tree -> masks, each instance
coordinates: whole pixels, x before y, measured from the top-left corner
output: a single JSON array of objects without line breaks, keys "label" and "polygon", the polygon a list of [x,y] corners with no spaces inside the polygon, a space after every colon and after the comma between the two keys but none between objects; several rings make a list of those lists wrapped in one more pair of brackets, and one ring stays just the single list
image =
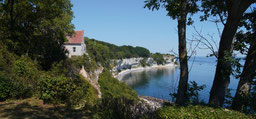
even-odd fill
[{"label": "tree", "polygon": [[188,24],[192,23],[192,22],[191,18],[187,18],[187,15],[196,13],[199,9],[198,8],[197,1],[199,0],[146,0],[145,3],[147,4],[144,6],[152,10],[158,10],[162,5],[168,12],[168,16],[169,16],[173,19],[177,19],[178,21],[178,29],[179,47],[179,51],[180,71],[180,78],[179,83],[176,103],[179,104],[184,104],[187,97],[186,94],[188,86],[188,65],[187,61],[188,61],[187,55],[186,40],[186,30],[187,20],[189,20]]},{"label": "tree", "polygon": [[158,53],[154,53],[156,54],[152,54],[151,56],[154,60],[155,61],[156,61],[159,66],[161,63],[161,65],[165,64],[165,61],[162,54]]},{"label": "tree", "polygon": [[[230,60],[231,59],[232,59],[233,48],[233,44],[235,39],[234,37],[241,19],[244,13],[251,4],[256,1],[250,0],[203,0],[202,3],[203,10],[205,13],[205,18],[209,17],[208,11],[209,13],[209,10],[211,14],[215,16],[217,15],[220,16],[220,19],[224,26],[221,37],[220,42],[218,54],[218,61],[217,65],[213,84],[211,90],[210,94],[209,103],[218,106],[222,106],[224,102],[225,96],[225,91],[227,88],[230,82],[230,75],[232,71],[232,64]],[[227,15],[227,19],[223,18]]]},{"label": "tree", "polygon": [[39,62],[44,69],[49,69],[52,63],[59,61],[65,58],[65,53],[63,45],[67,35],[72,35],[74,27],[71,23],[72,17],[73,19],[73,14],[71,9],[72,5],[70,0],[38,0],[34,1],[28,0],[5,0],[1,2],[0,15],[0,39],[7,45],[9,50],[20,56],[22,55],[26,55]]},{"label": "tree", "polygon": [[[246,103],[250,92],[251,86],[256,75],[256,21],[256,8],[254,8],[254,11],[245,15],[244,14],[244,19],[243,26],[245,26],[247,30],[247,32],[245,33],[239,32],[239,33],[237,38],[239,43],[239,40],[241,44],[246,44],[242,42],[247,42],[250,46],[248,50],[248,51],[245,63],[242,74],[241,74],[239,83],[237,89],[235,97],[232,103],[232,109],[238,110],[240,111]],[[237,46],[239,50],[244,51],[244,49],[248,49],[245,47],[248,45],[242,45],[242,47]]]}]

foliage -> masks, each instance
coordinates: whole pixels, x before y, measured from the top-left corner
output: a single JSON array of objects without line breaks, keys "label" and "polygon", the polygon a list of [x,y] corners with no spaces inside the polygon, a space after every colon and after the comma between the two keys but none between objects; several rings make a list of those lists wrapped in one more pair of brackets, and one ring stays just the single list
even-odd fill
[{"label": "foliage", "polygon": [[74,26],[71,23],[73,16],[71,9],[72,5],[70,0],[41,0],[37,1],[25,0],[6,0],[0,3],[1,7],[0,14],[1,14],[0,21],[0,39],[7,45],[9,50],[20,56],[26,54],[32,59],[36,59],[42,67],[44,69],[48,70],[51,66],[53,62],[59,61],[65,59],[65,54],[63,44],[66,39],[66,35],[72,35]]},{"label": "foliage", "polygon": [[101,102],[98,106],[98,110],[94,115],[95,118],[106,119],[120,119],[118,118],[127,119],[132,119],[132,113],[131,107],[135,104],[133,100],[130,100],[124,97],[119,97],[115,98],[114,97],[110,98],[102,98]]},{"label": "foliage", "polygon": [[140,60],[140,64],[142,67],[149,66],[151,65],[147,63],[147,58],[142,58],[144,59]]},{"label": "foliage", "polygon": [[58,75],[63,75],[69,77],[77,77],[75,76],[79,75],[81,68],[84,67],[84,69],[88,72],[92,72],[96,70],[97,69],[97,65],[94,59],[90,58],[88,55],[84,55],[82,56],[74,56],[71,58],[53,64],[51,70],[49,71],[51,75],[55,76]]},{"label": "foliage", "polygon": [[195,81],[190,81],[187,94],[190,99],[192,102],[193,103],[199,103],[199,91],[201,91],[207,86],[203,85],[199,86],[198,85]]},{"label": "foliage", "polygon": [[[254,113],[255,115],[256,109],[256,101],[255,103],[256,97],[256,81],[254,78],[254,81],[252,83],[252,87],[250,93],[250,95],[246,98],[245,102],[246,100],[245,104],[243,111],[247,113]],[[243,101],[245,100],[240,100]]]},{"label": "foliage", "polygon": [[239,75],[235,78],[240,78],[239,85],[238,83],[237,91],[232,104],[232,108],[236,110],[241,110],[247,112],[253,107],[249,104],[251,100],[249,99],[254,97],[250,95],[250,91],[254,91],[250,88],[253,83],[253,79],[255,78],[256,74],[256,62],[255,64],[256,54],[255,52],[256,48],[256,40],[255,42],[256,34],[256,21],[255,23],[256,17],[256,7],[251,7],[251,12],[247,13],[244,14],[240,24],[240,30],[236,35],[235,47],[234,48],[242,54],[247,55],[245,59],[246,60],[243,69],[242,74],[240,71],[241,64],[238,65],[236,71]]},{"label": "foliage", "polygon": [[101,74],[100,74],[98,83],[99,82],[102,93],[102,96],[108,98],[113,97],[115,98],[124,97],[131,100],[136,100],[138,99],[137,92],[132,89],[122,82],[120,82],[116,79],[112,77],[111,73],[106,69],[105,68]]},{"label": "foliage", "polygon": [[154,53],[156,54],[151,54],[150,58],[151,56],[154,60],[155,61],[156,61],[158,65],[163,64],[165,64],[165,61],[162,54],[158,53]]},{"label": "foliage", "polygon": [[3,101],[9,98],[10,98],[11,88],[12,87],[11,84],[10,80],[6,79],[2,77],[0,77],[0,101]]},{"label": "foliage", "polygon": [[202,16],[200,16],[201,21],[209,20],[207,19],[211,16],[210,15],[214,16],[218,16],[220,18],[219,21],[219,22],[223,22],[221,23],[226,24],[224,23],[225,21],[227,16],[227,12],[226,1],[224,0],[223,1],[217,0],[202,0],[202,6],[201,4],[202,9],[201,11],[205,14]]},{"label": "foliage", "polygon": [[10,75],[13,69],[13,66],[16,59],[16,55],[8,51],[7,47],[0,41],[0,76],[4,76],[6,77]]},{"label": "foliage", "polygon": [[224,103],[225,101],[225,107],[229,108],[231,106],[233,98],[231,94],[232,89],[228,88],[227,88],[225,92],[225,98]]},{"label": "foliage", "polygon": [[8,95],[3,97],[10,98],[19,98],[17,99],[23,98],[21,99],[27,98],[33,96],[36,92],[35,88],[37,84],[37,80],[39,76],[39,72],[37,63],[29,58],[29,57],[22,55],[24,56],[19,57],[12,53],[8,51],[7,47],[6,47],[2,44],[1,43],[0,50],[0,70],[1,84],[4,90],[0,90],[4,92],[9,92]]},{"label": "foliage", "polygon": [[239,112],[226,109],[222,108],[215,108],[204,106],[197,105],[193,106],[194,105],[190,105],[188,106],[183,107],[175,106],[167,106],[162,108],[156,112],[156,114],[157,118],[162,119],[177,119],[186,118],[207,119],[205,118],[214,119],[212,118],[225,119],[227,118],[232,119],[237,119],[241,118],[246,119],[253,119],[253,117]]},{"label": "foliage", "polygon": [[[199,91],[201,91],[207,86],[203,85],[199,86],[198,85],[195,81],[190,81],[188,85],[186,96],[187,99],[186,100],[185,99],[186,103],[193,104],[197,104],[201,103],[199,99]],[[173,96],[171,97],[176,98],[177,94],[178,93],[171,93],[170,96]]]},{"label": "foliage", "polygon": [[17,60],[15,61],[14,66],[14,71],[16,76],[21,77],[25,79],[32,80],[34,80],[38,78],[38,71],[36,62],[35,62],[28,57],[26,56],[22,56]]},{"label": "foliage", "polygon": [[93,71],[97,69],[97,65],[95,60],[92,58],[91,59],[88,55],[85,55],[77,57],[72,57],[71,61],[72,60],[74,62],[78,63],[80,67],[83,66],[84,66],[85,70],[88,72],[89,72]]},{"label": "foliage", "polygon": [[10,79],[12,86],[11,97],[14,98],[18,98],[18,99],[22,98],[22,99],[31,97],[36,93],[37,79],[38,79],[40,75],[40,71],[38,69],[37,63],[26,56],[21,56],[15,61],[12,70],[12,75],[8,77]]},{"label": "foliage", "polygon": [[[123,46],[117,46],[113,44],[107,43],[102,41],[98,41],[94,39],[90,39],[86,37],[85,40],[85,41],[87,45],[87,49],[88,53],[93,57],[91,58],[97,58],[97,56],[102,57],[102,59],[106,58],[115,59],[129,58],[134,57],[149,57],[150,55],[150,53],[148,49],[141,47]],[[102,54],[98,54],[100,53],[100,49],[105,49],[105,52]],[[94,59],[98,62],[100,60],[98,59]],[[100,56],[103,55],[105,56]],[[110,51],[112,52],[109,52]]]},{"label": "foliage", "polygon": [[95,99],[95,95],[96,95],[92,88],[93,87],[90,87],[89,83],[79,77],[78,77],[75,79],[73,79],[61,76],[53,77],[52,77],[47,76],[40,79],[39,87],[38,87],[40,92],[39,97],[45,102],[43,103],[60,104],[65,104],[73,106],[73,105],[77,105],[84,101],[86,101],[89,103],[93,103],[93,102]]},{"label": "foliage", "polygon": [[[186,27],[187,25],[191,25],[193,22],[191,16],[195,13],[199,11],[199,8],[197,2],[200,0],[145,0],[145,8],[149,8],[152,11],[156,9],[157,11],[160,7],[164,7],[168,13],[167,12],[167,16],[169,16],[173,19],[176,19],[178,22],[178,28],[179,52],[180,68],[181,73],[179,83],[176,103],[181,104],[185,103],[185,97],[187,89],[186,90],[188,83],[188,73],[189,75],[188,69],[188,65],[187,61],[188,61],[187,57],[186,34]],[[161,64],[161,62],[156,61],[159,63],[157,64]],[[190,14],[190,16],[188,19],[188,14]]]},{"label": "foliage", "polygon": [[112,118],[127,118],[131,116],[130,114],[131,110],[131,106],[135,104],[138,100],[138,96],[136,92],[137,91],[135,91],[123,83],[112,77],[112,76],[108,70],[104,69],[102,73],[100,74],[99,78],[99,82],[102,93],[102,101],[98,108],[99,108],[96,117],[103,118],[107,118],[111,119]]},{"label": "foliage", "polygon": [[[180,0],[145,0],[145,5],[144,7],[153,10],[158,10],[162,7],[164,7],[168,13],[167,15],[171,17],[172,19],[176,19],[180,18],[180,17],[182,13],[181,11],[185,11],[187,13],[185,14],[190,13],[192,17],[192,15],[199,11],[199,7],[197,3],[200,0],[183,0],[186,1],[186,9],[184,9],[181,7],[184,3]],[[188,17],[188,23],[186,24],[191,25],[193,22],[191,16],[189,19]]]}]

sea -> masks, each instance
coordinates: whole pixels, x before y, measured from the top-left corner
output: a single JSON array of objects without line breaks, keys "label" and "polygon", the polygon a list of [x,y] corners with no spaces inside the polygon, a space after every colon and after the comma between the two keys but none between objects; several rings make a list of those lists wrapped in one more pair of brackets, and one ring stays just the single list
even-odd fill
[{"label": "sea", "polygon": [[[145,70],[131,72],[123,76],[124,77],[120,80],[138,92],[138,95],[149,96],[157,98],[159,98],[167,100],[174,101],[174,98],[169,95],[172,93],[176,93],[178,88],[180,70],[179,67],[166,67],[164,68],[153,68]],[[199,86],[204,84],[205,88],[201,91],[199,93],[199,100],[204,102],[207,103],[209,99],[210,92],[213,82],[216,68],[217,60],[216,58],[212,57],[193,57],[188,61],[189,67],[189,81],[195,81]],[[232,75],[230,76],[231,80],[229,86],[231,96],[234,96],[239,80],[237,79]],[[239,63],[244,64],[244,60]]]}]

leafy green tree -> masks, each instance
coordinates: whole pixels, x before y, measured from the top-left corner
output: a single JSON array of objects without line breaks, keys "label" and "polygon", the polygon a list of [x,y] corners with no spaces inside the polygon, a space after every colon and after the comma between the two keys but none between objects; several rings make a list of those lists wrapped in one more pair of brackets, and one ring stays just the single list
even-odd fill
[{"label": "leafy green tree", "polygon": [[150,51],[148,49],[141,47],[137,47],[139,46],[135,47],[136,53],[137,51],[138,56],[143,57],[149,57],[150,55]]},{"label": "leafy green tree", "polygon": [[7,45],[9,50],[20,56],[22,55],[26,55],[33,59],[36,59],[41,65],[46,70],[50,68],[53,62],[59,61],[65,58],[65,54],[63,44],[66,39],[66,35],[72,35],[74,26],[70,23],[73,17],[73,14],[71,9],[72,5],[70,0],[38,0],[34,1],[28,0],[5,0],[1,2],[0,19],[0,39]]},{"label": "leafy green tree", "polygon": [[[102,60],[103,58],[106,62],[107,61],[110,59],[119,59],[135,57],[149,57],[150,55],[150,53],[148,49],[141,47],[123,46],[117,46],[113,44],[107,43],[102,41],[98,41],[94,39],[90,39],[86,37],[85,40],[86,45],[87,43],[87,49],[88,53],[93,57],[91,58],[95,58],[96,62],[99,62],[103,64]],[[98,56],[100,57],[96,57],[96,55]],[[104,51],[106,52],[101,52]]]},{"label": "leafy green tree", "polygon": [[178,29],[179,47],[179,51],[180,71],[180,78],[179,82],[177,98],[176,103],[180,104],[184,104],[186,99],[186,95],[188,84],[188,65],[187,60],[188,60],[187,56],[186,39],[186,25],[192,23],[192,19],[191,18],[187,18],[188,14],[193,14],[199,11],[198,6],[197,4],[198,0],[146,0],[145,3],[146,3],[145,7],[146,7],[153,10],[158,10],[162,5],[168,12],[168,14],[167,15],[171,17],[173,19],[177,19],[178,21]]},{"label": "leafy green tree", "polygon": [[230,75],[232,72],[232,60],[231,62],[233,50],[234,37],[241,19],[244,13],[251,4],[255,3],[255,1],[253,0],[203,0],[202,3],[202,11],[206,14],[202,17],[202,20],[206,19],[211,15],[220,17],[220,21],[224,24],[224,28],[221,36],[218,54],[218,62],[217,64],[215,76],[212,88],[210,93],[209,104],[217,105],[218,106],[222,106],[224,102],[225,96],[225,92],[230,82]]},{"label": "leafy green tree", "polygon": [[[243,53],[245,51],[247,56],[246,55],[246,60],[244,65],[242,74],[240,76],[240,80],[237,89],[235,97],[232,103],[232,107],[233,109],[241,111],[244,106],[246,109],[246,105],[245,105],[248,101],[249,96],[251,88],[251,86],[256,75],[256,30],[256,22],[255,24],[256,18],[256,8],[253,9],[255,10],[250,13],[245,14],[243,19],[245,19],[243,23],[242,22],[242,26],[246,27],[247,31],[244,34],[241,30],[237,35],[238,43],[236,43],[236,47],[235,48]],[[247,47],[248,45],[250,46],[249,49]],[[248,52],[246,52],[246,50],[247,48],[248,50]]]},{"label": "leafy green tree", "polygon": [[156,54],[152,54],[151,56],[154,60],[155,61],[156,61],[158,65],[163,64],[161,65],[165,64],[165,61],[162,54],[158,53],[154,53]]}]

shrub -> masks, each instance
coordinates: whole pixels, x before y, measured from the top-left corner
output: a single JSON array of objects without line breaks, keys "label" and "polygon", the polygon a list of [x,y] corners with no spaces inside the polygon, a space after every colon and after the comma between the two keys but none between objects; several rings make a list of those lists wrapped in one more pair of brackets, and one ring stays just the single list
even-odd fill
[{"label": "shrub", "polygon": [[51,68],[50,73],[54,75],[64,75],[68,77],[74,77],[78,75],[79,75],[80,70],[83,66],[87,72],[91,72],[97,69],[97,65],[96,62],[87,55],[82,55],[84,56],[74,56],[71,58],[64,60],[66,61],[61,61],[57,63],[54,63]]},{"label": "shrub", "polygon": [[198,105],[194,106],[192,105],[190,105],[186,107],[170,106],[164,107],[158,110],[156,113],[157,118],[162,119],[187,119],[187,118],[191,119],[195,118],[196,119],[208,119],[206,118],[213,119],[227,119],[225,118],[232,119],[240,119],[238,118],[245,119],[253,119],[253,117],[247,115],[236,111],[229,110],[222,108],[215,108],[203,106]]},{"label": "shrub", "polygon": [[5,78],[1,78],[1,87],[2,89],[6,89],[5,91],[1,90],[1,94],[5,94],[7,90],[8,93],[9,91],[8,96],[4,96],[1,98],[4,99],[3,97],[8,98],[22,98],[22,99],[30,97],[34,94],[36,93],[35,88],[37,84],[37,80],[39,76],[39,72],[37,63],[26,56],[23,56],[19,57],[12,53],[8,51],[7,47],[0,43],[0,76],[4,77]]},{"label": "shrub", "polygon": [[16,76],[21,77],[24,79],[33,80],[38,79],[39,70],[36,68],[38,67],[36,62],[30,59],[29,57],[25,56],[21,56],[19,59],[14,62],[14,71]]},{"label": "shrub", "polygon": [[99,82],[103,97],[108,97],[106,98],[112,97],[116,98],[120,97],[124,97],[131,100],[137,100],[138,98],[137,92],[130,87],[123,83],[124,82],[119,82],[117,79],[113,78],[111,74],[108,70],[104,69],[102,73],[99,76]]},{"label": "shrub", "polygon": [[89,84],[89,83],[79,77],[75,78],[77,79],[73,79],[66,77],[60,76],[56,77],[52,77],[48,76],[41,79],[40,78],[40,83],[39,87],[40,93],[39,98],[43,100],[45,102],[43,103],[58,104],[67,104],[67,106],[74,106],[79,104],[83,102],[84,101],[91,104],[95,99],[96,101],[96,96],[95,92],[96,92]]},{"label": "shrub", "polygon": [[13,74],[10,78],[12,85],[11,97],[14,98],[22,99],[31,97],[35,94],[37,93],[36,88],[37,84],[37,80],[39,77],[40,72],[39,71],[37,67],[37,63],[26,56],[21,56],[19,59],[14,62],[13,68],[12,72]]},{"label": "shrub", "polygon": [[77,64],[81,69],[82,67],[83,65],[85,69],[88,73],[89,72],[96,70],[97,66],[97,65],[94,59],[90,58],[88,55],[84,55],[82,56],[78,56],[72,57],[72,59],[71,60],[76,63],[77,63]]},{"label": "shrub", "polygon": [[102,101],[100,105],[99,106],[99,111],[98,111],[96,116],[102,118],[110,118],[108,119],[115,118],[130,118],[131,116],[131,106],[137,103],[138,99],[137,92],[132,89],[123,83],[119,82],[117,79],[113,78],[109,71],[105,69],[102,72],[99,77],[99,82],[102,93]]},{"label": "shrub", "polygon": [[16,56],[12,53],[8,51],[7,47],[0,42],[0,75],[7,77],[9,77],[9,75],[10,75],[12,71],[13,65],[15,61]]},{"label": "shrub", "polygon": [[[201,103],[199,99],[199,91],[203,90],[206,86],[204,85],[199,86],[195,81],[190,81],[188,84],[187,92],[186,93],[186,104],[196,104]],[[170,96],[174,99],[176,99],[177,95],[177,93],[171,93]]]},{"label": "shrub", "polygon": [[7,78],[0,77],[0,101],[3,101],[9,98],[10,97],[11,87],[12,87],[11,84],[10,80],[6,79]]}]

